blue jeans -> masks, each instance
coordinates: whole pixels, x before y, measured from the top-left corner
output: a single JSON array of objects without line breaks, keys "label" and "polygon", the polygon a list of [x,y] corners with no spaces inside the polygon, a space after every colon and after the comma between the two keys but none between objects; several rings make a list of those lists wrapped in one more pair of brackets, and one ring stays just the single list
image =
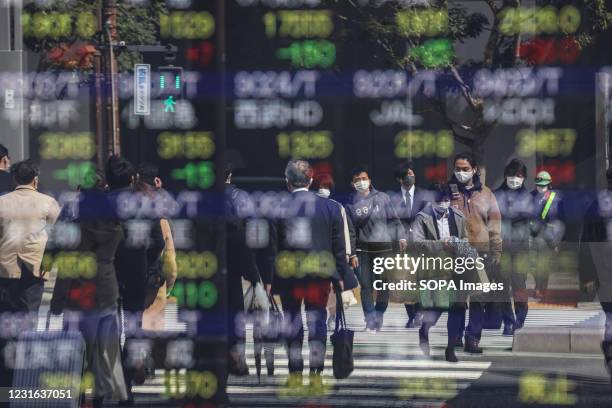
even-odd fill
[{"label": "blue jeans", "polygon": [[391,251],[387,252],[381,252],[371,253],[359,251],[358,253],[359,267],[354,270],[361,287],[361,303],[366,324],[373,324],[378,322],[382,322],[382,317],[388,306],[389,300],[389,294],[388,290],[383,290],[377,291],[376,303],[374,305],[373,296],[373,281],[380,279],[384,280],[384,274],[375,275],[372,270],[374,257],[382,257],[391,256]]}]

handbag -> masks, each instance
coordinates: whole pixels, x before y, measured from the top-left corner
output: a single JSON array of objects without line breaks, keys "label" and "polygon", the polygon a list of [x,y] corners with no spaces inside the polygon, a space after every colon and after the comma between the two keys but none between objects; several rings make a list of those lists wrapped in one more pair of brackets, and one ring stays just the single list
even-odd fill
[{"label": "handbag", "polygon": [[354,332],[347,328],[346,320],[340,291],[336,291],[336,296],[337,303],[336,312],[336,326],[333,333],[330,337],[331,343],[333,347],[333,359],[332,361],[334,378],[339,379],[347,378],[352,372],[354,368],[353,351],[353,346]]}]

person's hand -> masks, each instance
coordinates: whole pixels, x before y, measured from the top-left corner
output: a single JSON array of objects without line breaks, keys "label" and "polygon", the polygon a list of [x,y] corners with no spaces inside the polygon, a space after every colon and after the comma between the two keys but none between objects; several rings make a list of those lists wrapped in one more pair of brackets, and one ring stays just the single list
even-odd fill
[{"label": "person's hand", "polygon": [[271,295],[271,291],[272,285],[270,284],[265,284],[265,289],[267,294],[270,295]]},{"label": "person's hand", "polygon": [[443,244],[445,248],[449,248],[450,246],[450,237],[446,237],[443,241]]},{"label": "person's hand", "polygon": [[350,266],[353,268],[357,268],[359,267],[359,263],[358,258],[357,256],[354,256],[350,258]]},{"label": "person's hand", "polygon": [[591,293],[594,291],[595,283],[593,280],[587,282],[583,285],[585,290],[590,293]]},{"label": "person's hand", "polygon": [[399,248],[400,252],[402,252],[406,251],[407,247],[407,243],[406,239],[400,239],[399,242]]},{"label": "person's hand", "polygon": [[344,292],[344,284],[343,280],[339,280],[339,285],[341,293],[343,290]]}]

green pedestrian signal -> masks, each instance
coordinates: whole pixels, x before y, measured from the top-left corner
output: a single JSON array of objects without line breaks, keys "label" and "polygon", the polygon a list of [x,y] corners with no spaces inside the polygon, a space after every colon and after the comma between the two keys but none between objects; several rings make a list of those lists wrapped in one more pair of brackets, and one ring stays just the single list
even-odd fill
[{"label": "green pedestrian signal", "polygon": [[168,96],[164,102],[164,112],[170,112],[174,113],[175,111],[175,109],[176,101],[174,101],[174,97],[171,95],[169,96]]}]

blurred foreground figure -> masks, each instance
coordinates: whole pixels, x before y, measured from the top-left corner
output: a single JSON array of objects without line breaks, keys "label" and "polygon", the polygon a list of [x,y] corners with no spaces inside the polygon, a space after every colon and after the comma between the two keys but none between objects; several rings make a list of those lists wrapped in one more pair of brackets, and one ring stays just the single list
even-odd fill
[{"label": "blurred foreground figure", "polygon": [[343,231],[344,226],[339,206],[333,201],[319,197],[308,190],[312,182],[312,170],[308,162],[301,160],[288,162],[285,172],[286,185],[291,194],[290,198],[282,203],[279,212],[276,264],[276,274],[274,278],[272,290],[280,295],[284,313],[283,334],[288,353],[289,367],[289,378],[287,384],[290,392],[299,391],[302,386],[302,373],[304,366],[302,351],[304,332],[301,310],[304,303],[308,327],[310,370],[310,393],[317,395],[323,392],[321,374],[324,368],[327,337],[326,307],[330,290],[330,283],[334,280],[337,290],[342,290],[344,274],[346,270],[346,252]]},{"label": "blurred foreground figure", "polygon": [[109,211],[111,207],[105,174],[98,170],[94,188],[80,191],[80,208],[76,221],[80,226],[81,239],[78,252],[95,256],[96,269],[94,277],[74,277],[72,271],[59,269],[51,303],[51,313],[58,314],[64,313],[64,330],[79,330],[83,336],[86,346],[86,366],[93,374],[95,379],[94,398],[93,404],[95,408],[102,406],[105,399],[126,400],[128,396],[121,363],[120,326],[118,310],[119,289],[114,264],[115,254],[122,237],[121,222]]},{"label": "blurred foreground figure", "polygon": [[[232,184],[232,170],[229,166],[226,170],[225,199],[225,219],[227,230],[228,312],[228,345],[229,349],[228,362],[228,370],[229,374],[240,376],[249,374],[245,351],[246,346],[245,307],[242,284],[242,278],[248,281],[253,288],[257,285],[263,285],[257,264],[255,251],[247,245],[246,228],[246,220],[254,215],[253,205],[247,192],[238,188]],[[262,287],[260,292],[265,294]]]},{"label": "blurred foreground figure", "polygon": [[581,249],[592,264],[592,268],[585,267],[581,269],[587,291],[592,292],[597,290],[599,299],[606,318],[602,347],[607,369],[612,377],[612,276],[610,272],[610,256],[612,249],[612,166],[606,172],[608,188],[599,192],[597,198],[586,212],[581,239]]},{"label": "blurred foreground figure", "polygon": [[[44,284],[44,271],[41,271],[41,264],[48,237],[47,228],[55,223],[60,213],[60,207],[53,198],[37,191],[39,172],[38,166],[29,159],[15,164],[11,168],[11,173],[17,186],[13,192],[0,196],[0,313],[30,314],[30,330],[35,327],[37,313],[41,302]],[[4,356],[0,356],[0,386],[10,386],[12,378],[10,372],[6,371],[4,365],[5,361]],[[3,350],[6,339],[0,339],[0,350]]]}]

